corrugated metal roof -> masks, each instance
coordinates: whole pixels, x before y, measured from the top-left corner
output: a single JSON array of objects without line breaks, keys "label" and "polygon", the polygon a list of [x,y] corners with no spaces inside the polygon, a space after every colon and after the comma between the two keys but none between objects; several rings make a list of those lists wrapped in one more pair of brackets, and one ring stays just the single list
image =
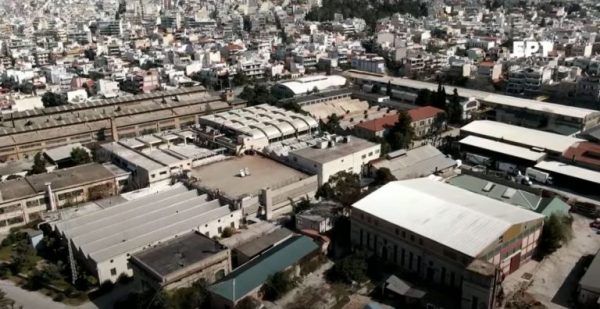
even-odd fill
[{"label": "corrugated metal roof", "polygon": [[584,168],[556,161],[543,161],[535,165],[535,168],[563,175],[570,177],[576,178],[595,183],[600,184],[600,172],[599,172]]},{"label": "corrugated metal roof", "polygon": [[426,178],[391,182],[354,204],[353,207],[408,230],[472,257],[476,257],[486,248],[493,243],[514,224],[543,219],[541,215],[516,207],[507,207],[505,203],[458,188],[451,185]]},{"label": "corrugated metal roof", "polygon": [[542,149],[546,149],[558,153],[562,153],[577,142],[583,141],[582,139],[566,136],[528,128],[487,120],[479,120],[469,123],[461,128],[461,132],[470,133],[483,136],[497,140],[516,144],[527,147],[534,147]]},{"label": "corrugated metal roof", "polygon": [[460,144],[466,145],[503,154],[508,155],[512,157],[519,158],[535,162],[542,160],[547,154],[543,152],[534,151],[524,147],[521,147],[492,140],[471,135],[466,137],[460,141]]},{"label": "corrugated metal roof", "polygon": [[243,298],[249,293],[264,283],[268,277],[295,264],[301,259],[318,249],[318,245],[311,239],[305,236],[298,236],[290,239],[278,246],[268,251],[267,253],[232,272],[221,281],[209,287],[208,290],[212,293],[217,294],[231,301],[235,301]]}]

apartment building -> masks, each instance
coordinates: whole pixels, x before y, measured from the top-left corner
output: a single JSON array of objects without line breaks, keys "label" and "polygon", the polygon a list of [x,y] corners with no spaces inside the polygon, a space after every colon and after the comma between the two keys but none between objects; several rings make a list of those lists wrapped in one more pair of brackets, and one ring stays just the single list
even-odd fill
[{"label": "apartment building", "polygon": [[456,308],[492,308],[499,288],[500,277],[515,271],[530,259],[537,246],[545,216],[427,178],[409,180],[391,182],[353,205],[351,217],[351,240],[354,245],[364,249],[435,285],[445,286],[447,290],[456,292]]},{"label": "apartment building", "polygon": [[379,56],[376,54],[366,54],[363,56],[357,56],[352,58],[351,63],[351,67],[358,70],[376,73],[385,73],[385,62],[384,58]]},{"label": "apartment building", "polygon": [[518,94],[523,93],[537,93],[545,82],[546,83],[551,80],[552,72],[549,68],[543,67],[529,68],[511,68],[508,73],[508,77],[506,89],[507,93],[514,93]]}]

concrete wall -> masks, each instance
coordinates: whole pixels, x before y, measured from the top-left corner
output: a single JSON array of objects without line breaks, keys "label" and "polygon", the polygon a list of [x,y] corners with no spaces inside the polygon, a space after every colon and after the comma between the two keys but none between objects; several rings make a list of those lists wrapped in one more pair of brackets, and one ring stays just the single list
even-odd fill
[{"label": "concrete wall", "polygon": [[268,219],[272,218],[275,213],[278,215],[292,211],[290,199],[296,201],[303,197],[307,196],[311,197],[316,191],[318,187],[318,177],[315,175],[304,179],[281,187],[277,189],[265,189],[261,194],[261,204],[265,207],[266,213],[266,218]]}]

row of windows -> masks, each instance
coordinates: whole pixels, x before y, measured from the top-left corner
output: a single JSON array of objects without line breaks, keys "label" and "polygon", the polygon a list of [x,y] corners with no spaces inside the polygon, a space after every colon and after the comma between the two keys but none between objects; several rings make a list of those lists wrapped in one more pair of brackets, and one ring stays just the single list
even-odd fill
[{"label": "row of windows", "polygon": [[78,197],[82,195],[84,190],[83,189],[79,189],[77,190],[76,190],[60,194],[58,194],[58,200],[62,201],[63,200],[69,199],[73,199]]}]

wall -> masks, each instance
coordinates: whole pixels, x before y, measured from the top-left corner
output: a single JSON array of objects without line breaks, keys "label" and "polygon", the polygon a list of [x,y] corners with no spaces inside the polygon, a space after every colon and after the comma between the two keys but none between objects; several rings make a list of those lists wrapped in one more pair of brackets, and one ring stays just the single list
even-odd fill
[{"label": "wall", "polygon": [[277,189],[265,189],[261,194],[261,204],[265,207],[267,220],[273,216],[274,212],[281,214],[292,211],[290,199],[297,200],[308,195],[310,197],[315,193],[318,187],[318,177],[315,175],[293,183],[289,184]]}]

